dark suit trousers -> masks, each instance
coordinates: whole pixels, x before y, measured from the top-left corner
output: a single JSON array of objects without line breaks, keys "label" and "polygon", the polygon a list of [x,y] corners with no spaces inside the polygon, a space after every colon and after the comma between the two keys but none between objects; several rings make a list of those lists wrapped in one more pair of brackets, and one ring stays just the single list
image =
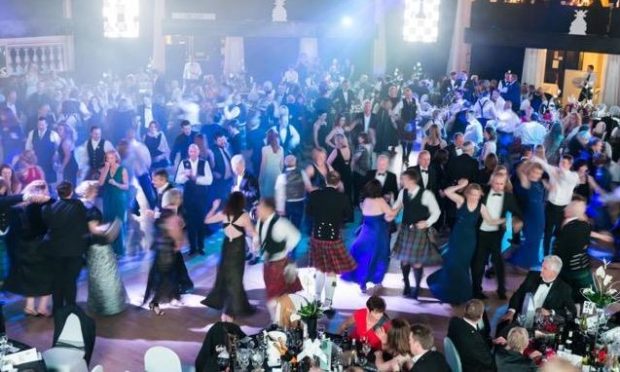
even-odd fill
[{"label": "dark suit trousers", "polygon": [[187,231],[188,241],[190,249],[190,253],[194,253],[204,249],[205,229],[204,220],[209,206],[207,206],[207,191],[205,186],[203,190],[186,190],[183,203],[184,215]]},{"label": "dark suit trousers", "polygon": [[485,266],[490,255],[496,273],[498,286],[497,291],[500,293],[505,293],[505,275],[504,262],[501,253],[501,244],[504,232],[500,230],[492,232],[478,231],[478,239],[476,251],[471,265],[473,290],[476,295],[482,293],[482,283]]},{"label": "dark suit trousers", "polygon": [[547,256],[551,251],[551,241],[552,237],[556,234],[560,227],[563,220],[564,214],[564,206],[558,206],[547,201],[545,208],[545,226],[543,244],[544,251],[544,255]]},{"label": "dark suit trousers", "polygon": [[76,305],[77,285],[77,280],[84,263],[83,257],[71,257],[52,257],[50,260],[53,277],[52,297],[53,299],[53,310],[56,311],[68,305]]}]

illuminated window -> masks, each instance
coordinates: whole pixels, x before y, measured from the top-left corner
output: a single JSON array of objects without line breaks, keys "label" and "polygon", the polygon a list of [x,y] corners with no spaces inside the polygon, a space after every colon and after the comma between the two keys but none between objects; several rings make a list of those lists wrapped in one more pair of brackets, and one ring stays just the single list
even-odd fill
[{"label": "illuminated window", "polygon": [[427,43],[436,42],[438,37],[439,13],[440,0],[405,0],[404,22],[403,29],[403,39],[408,42],[422,42]]},{"label": "illuminated window", "polygon": [[103,0],[103,7],[104,36],[108,38],[135,38],[139,36],[139,0]]}]

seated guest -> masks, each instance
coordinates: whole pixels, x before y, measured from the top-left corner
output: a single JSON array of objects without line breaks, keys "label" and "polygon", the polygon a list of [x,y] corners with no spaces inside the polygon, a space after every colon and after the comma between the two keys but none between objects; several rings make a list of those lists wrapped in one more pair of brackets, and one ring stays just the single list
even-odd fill
[{"label": "seated guest", "polygon": [[539,371],[540,372],[578,372],[581,370],[574,365],[573,365],[571,361],[558,357],[557,357],[545,363]]},{"label": "seated guest", "polygon": [[373,350],[380,350],[382,346],[381,340],[376,332],[380,329],[384,332],[390,328],[389,321],[389,317],[385,314],[386,304],[383,298],[373,295],[366,301],[366,308],[356,310],[339,328],[339,333],[341,334],[352,326],[354,327],[350,338],[360,340],[365,338],[368,342]]},{"label": "seated guest", "polygon": [[529,341],[528,331],[522,327],[515,327],[510,330],[506,342],[507,343],[505,348],[496,347],[495,356],[495,360],[498,371],[507,372],[525,372],[529,371],[533,372],[538,369],[532,360],[523,355],[523,351],[527,348]]},{"label": "seated guest", "polygon": [[421,324],[415,324],[410,327],[410,335],[409,342],[413,365],[409,370],[411,372],[424,372],[428,371],[439,372],[449,372],[450,370],[444,355],[437,351],[431,350],[434,345],[434,339],[432,329],[428,326]]},{"label": "seated guest", "polygon": [[554,252],[565,262],[560,273],[560,278],[568,284],[573,289],[573,298],[577,303],[583,300],[580,290],[594,285],[592,278],[590,259],[587,251],[591,237],[609,242],[613,242],[613,237],[593,231],[587,219],[586,212],[586,204],[584,200],[580,198],[572,201],[564,208],[564,220],[557,233],[555,243]]},{"label": "seated guest", "polygon": [[463,318],[453,317],[450,321],[447,335],[454,344],[459,354],[464,372],[475,372],[496,371],[495,365],[488,340],[480,333],[478,324],[482,321],[484,313],[484,303],[476,299],[472,299],[465,304],[465,312]]},{"label": "seated guest", "polygon": [[296,328],[300,319],[298,315],[297,315],[303,306],[307,305],[310,301],[300,293],[292,293],[283,295],[274,300],[276,306],[275,307],[274,324],[281,328],[288,329]]},{"label": "seated guest", "polygon": [[[384,341],[383,350],[379,350],[375,351],[375,364],[378,371],[402,371],[404,367],[411,363],[410,338],[410,325],[405,319],[393,319],[391,327],[386,334],[383,330],[378,330],[378,336]],[[392,359],[385,361],[383,357],[383,352],[390,354]]]},{"label": "seated guest", "polygon": [[[565,317],[568,311],[575,315],[575,304],[573,300],[571,287],[558,277],[562,269],[562,261],[559,256],[551,255],[544,258],[541,272],[534,271],[530,271],[527,275],[524,281],[510,299],[509,304],[509,309],[502,319],[505,322],[512,322],[516,313],[522,309],[526,294],[533,293],[534,309],[540,309],[542,314],[546,316],[556,313]],[[501,330],[501,323],[497,328]]]}]

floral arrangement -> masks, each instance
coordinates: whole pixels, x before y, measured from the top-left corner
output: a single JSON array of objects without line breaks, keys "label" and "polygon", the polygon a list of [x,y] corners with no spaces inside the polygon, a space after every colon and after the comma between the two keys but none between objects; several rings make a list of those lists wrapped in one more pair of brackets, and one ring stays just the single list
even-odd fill
[{"label": "floral arrangement", "polygon": [[298,312],[299,316],[303,319],[319,318],[322,315],[321,304],[319,301],[312,301],[302,306]]},{"label": "floral arrangement", "polygon": [[620,292],[614,287],[617,283],[612,276],[607,274],[606,272],[609,262],[604,261],[603,265],[598,268],[595,272],[594,279],[594,288],[590,287],[581,289],[582,295],[589,301],[594,303],[599,308],[603,308],[620,300]]}]

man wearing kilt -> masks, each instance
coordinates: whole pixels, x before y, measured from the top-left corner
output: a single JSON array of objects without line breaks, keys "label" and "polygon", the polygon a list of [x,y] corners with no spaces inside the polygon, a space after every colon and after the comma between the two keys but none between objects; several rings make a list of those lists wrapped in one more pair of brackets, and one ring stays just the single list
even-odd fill
[{"label": "man wearing kilt", "polygon": [[[403,209],[402,223],[393,250],[394,258],[400,261],[404,284],[403,295],[417,299],[424,266],[432,257],[434,253],[431,247],[429,236],[429,228],[439,219],[441,212],[432,191],[423,189],[419,185],[420,176],[417,170],[410,168],[401,175],[401,181],[403,188],[392,208],[397,212]],[[409,276],[412,265],[414,269],[415,289],[411,291]]]},{"label": "man wearing kilt", "polygon": [[260,200],[257,209],[257,228],[258,232],[255,243],[260,246],[260,250],[264,255],[263,275],[266,287],[267,297],[267,308],[270,314],[272,322],[275,322],[277,300],[280,296],[297,292],[303,289],[295,269],[288,259],[288,253],[297,246],[301,238],[301,233],[291,222],[275,213],[275,202],[273,198],[265,198]]},{"label": "man wearing kilt", "polygon": [[316,299],[320,300],[325,289],[324,309],[331,312],[332,302],[337,282],[337,275],[354,270],[357,265],[343,244],[341,233],[343,223],[351,212],[351,206],[347,195],[336,190],[341,180],[340,175],[335,171],[330,171],[326,176],[326,188],[313,191],[310,195],[307,203],[306,212],[313,222],[312,234],[310,245],[310,265],[317,270],[315,283]]}]

